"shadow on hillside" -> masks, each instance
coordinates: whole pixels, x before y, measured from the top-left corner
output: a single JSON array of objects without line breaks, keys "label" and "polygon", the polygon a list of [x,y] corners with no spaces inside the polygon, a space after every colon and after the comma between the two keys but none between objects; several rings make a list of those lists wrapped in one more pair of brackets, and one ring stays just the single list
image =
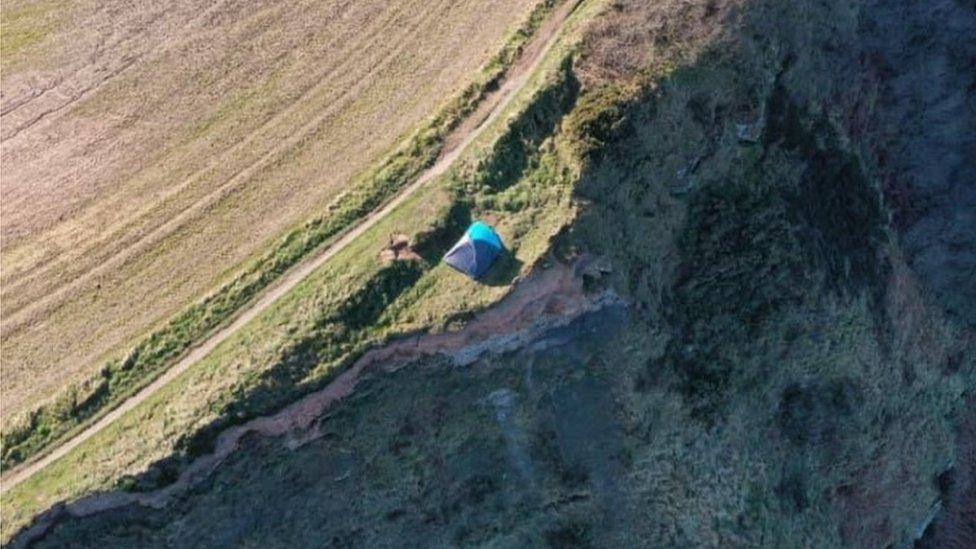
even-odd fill
[{"label": "shadow on hillside", "polygon": [[493,287],[506,286],[510,285],[521,270],[524,263],[516,257],[512,251],[504,247],[492,267],[477,281],[485,285]]},{"label": "shadow on hillside", "polygon": [[475,182],[479,188],[487,189],[490,193],[498,193],[510,187],[520,179],[537,156],[536,152],[543,141],[553,135],[564,115],[572,109],[579,97],[580,85],[568,63],[563,68],[565,80],[560,80],[559,84],[546,87],[533,100],[526,111],[513,120],[504,135],[500,137],[493,147],[490,155],[477,166]]}]

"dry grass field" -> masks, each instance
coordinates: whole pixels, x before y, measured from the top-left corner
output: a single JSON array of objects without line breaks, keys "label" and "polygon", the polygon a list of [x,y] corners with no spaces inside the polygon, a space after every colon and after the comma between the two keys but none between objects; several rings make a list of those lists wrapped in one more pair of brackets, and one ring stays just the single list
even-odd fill
[{"label": "dry grass field", "polygon": [[395,2],[294,1],[260,6],[243,1],[80,2],[66,9],[35,3],[3,3],[2,185],[0,235],[2,247],[2,343],[4,420],[42,401],[66,383],[89,376],[108,354],[117,352],[183,307],[231,277],[238,266],[305,218],[319,213],[351,177],[364,170],[465,84],[533,8],[530,0]]}]

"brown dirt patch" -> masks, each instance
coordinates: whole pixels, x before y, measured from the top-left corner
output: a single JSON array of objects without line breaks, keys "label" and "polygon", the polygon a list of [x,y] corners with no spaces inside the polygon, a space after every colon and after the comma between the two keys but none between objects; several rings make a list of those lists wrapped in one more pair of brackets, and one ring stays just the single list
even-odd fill
[{"label": "brown dirt patch", "polygon": [[391,263],[395,261],[418,260],[420,256],[414,252],[410,245],[409,238],[407,235],[399,234],[390,235],[388,245],[380,252],[379,257],[380,261],[385,264]]}]

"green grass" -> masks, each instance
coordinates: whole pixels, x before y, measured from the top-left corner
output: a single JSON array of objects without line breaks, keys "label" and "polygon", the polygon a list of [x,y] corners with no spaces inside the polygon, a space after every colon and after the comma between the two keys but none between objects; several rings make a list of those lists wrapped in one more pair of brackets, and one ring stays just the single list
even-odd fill
[{"label": "green grass", "polygon": [[55,30],[59,22],[65,15],[66,8],[58,2],[51,0],[46,0],[13,7],[5,5],[0,11],[0,66],[5,71],[15,67],[25,62],[31,50],[42,44],[47,37]]},{"label": "green grass", "polygon": [[[402,142],[400,146],[376,167],[356,179],[327,209],[326,213],[293,230],[271,249],[253,261],[234,279],[203,300],[190,306],[140,341],[123,357],[109,360],[96,376],[66,389],[48,403],[28,413],[22,420],[12,422],[0,436],[0,467],[9,468],[69,437],[152,381],[192,346],[228,320],[258,293],[314,250],[334,239],[390,199],[436,159],[447,133],[472,111],[487,91],[491,89],[517,57],[518,53],[552,9],[553,3],[547,0],[540,3],[520,29],[513,34],[499,53],[488,63],[474,83],[445,105],[435,117]],[[226,108],[233,108],[238,102],[234,99]]]}]

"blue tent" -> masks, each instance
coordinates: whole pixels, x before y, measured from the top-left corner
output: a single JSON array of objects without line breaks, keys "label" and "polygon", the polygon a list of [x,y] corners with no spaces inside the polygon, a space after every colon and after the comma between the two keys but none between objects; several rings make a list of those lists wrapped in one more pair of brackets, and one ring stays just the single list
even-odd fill
[{"label": "blue tent", "polygon": [[487,271],[503,249],[503,245],[499,237],[492,227],[481,221],[475,221],[467,230],[464,235],[445,255],[443,259],[450,266],[476,280]]}]

